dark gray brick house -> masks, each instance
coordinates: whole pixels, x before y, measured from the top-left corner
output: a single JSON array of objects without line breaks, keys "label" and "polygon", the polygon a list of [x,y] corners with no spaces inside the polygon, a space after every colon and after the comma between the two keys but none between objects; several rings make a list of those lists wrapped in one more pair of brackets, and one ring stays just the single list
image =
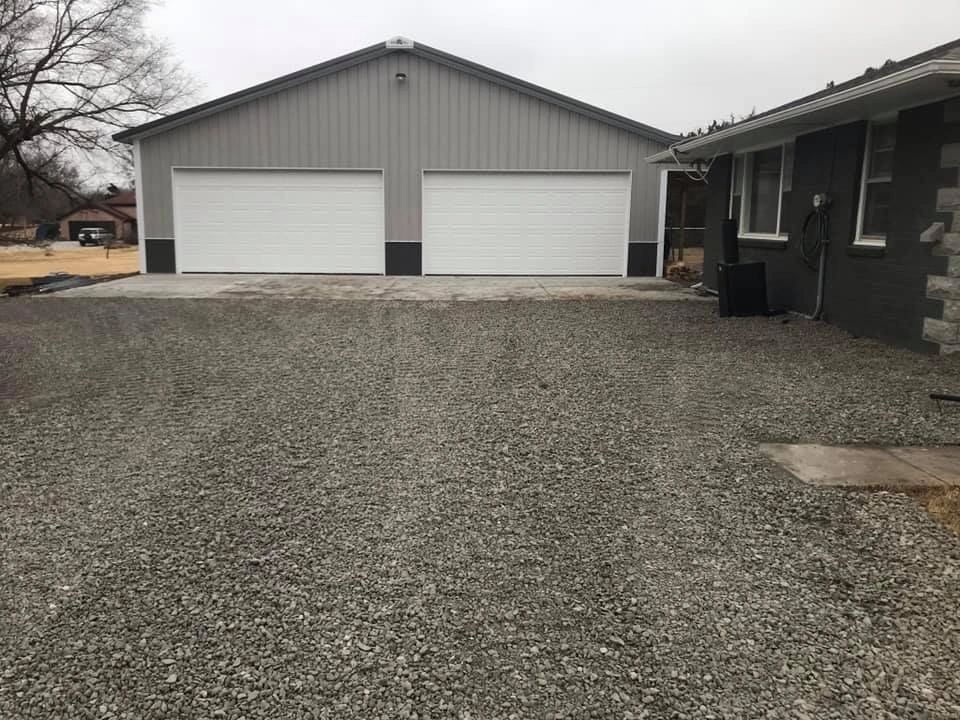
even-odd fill
[{"label": "dark gray brick house", "polygon": [[860,76],[708,134],[682,140],[647,160],[705,170],[708,189],[704,277],[705,286],[716,289],[723,219],[737,220],[740,260],[765,261],[770,306],[810,314],[817,305],[819,267],[803,251],[812,231],[802,232],[815,195],[825,193],[830,199],[821,318],[851,332],[924,352],[960,352],[960,44],[958,40],[897,62],[889,62]]}]

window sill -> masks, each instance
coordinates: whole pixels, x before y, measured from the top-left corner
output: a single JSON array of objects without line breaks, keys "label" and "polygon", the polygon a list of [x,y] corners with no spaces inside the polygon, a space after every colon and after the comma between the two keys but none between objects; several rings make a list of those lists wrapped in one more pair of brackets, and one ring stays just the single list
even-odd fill
[{"label": "window sill", "polygon": [[858,257],[884,257],[886,248],[885,245],[854,243],[847,246],[846,250],[848,255]]},{"label": "window sill", "polygon": [[738,237],[738,243],[740,247],[755,248],[778,249],[782,250],[786,249],[789,237],[783,236],[751,236],[747,235]]}]

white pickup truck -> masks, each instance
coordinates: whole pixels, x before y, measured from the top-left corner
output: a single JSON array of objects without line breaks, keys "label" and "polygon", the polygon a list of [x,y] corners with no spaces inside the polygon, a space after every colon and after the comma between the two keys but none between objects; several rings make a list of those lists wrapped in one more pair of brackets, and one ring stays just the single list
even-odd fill
[{"label": "white pickup truck", "polygon": [[102,245],[108,241],[114,240],[114,235],[110,231],[100,228],[94,227],[92,228],[82,228],[78,234],[78,241],[81,246],[85,246],[89,244],[94,245]]}]

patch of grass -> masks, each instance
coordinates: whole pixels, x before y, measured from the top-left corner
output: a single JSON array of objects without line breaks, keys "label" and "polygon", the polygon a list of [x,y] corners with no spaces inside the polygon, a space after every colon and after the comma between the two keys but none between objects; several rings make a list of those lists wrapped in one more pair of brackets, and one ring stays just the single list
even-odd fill
[{"label": "patch of grass", "polygon": [[22,284],[22,279],[45,276],[54,272],[62,272],[81,275],[107,275],[131,273],[137,272],[139,267],[138,249],[134,246],[119,246],[112,248],[108,257],[103,247],[55,249],[52,254],[48,254],[41,248],[7,251],[0,258],[0,285]]},{"label": "patch of grass", "polygon": [[952,487],[940,489],[929,489],[918,491],[917,496],[932,516],[951,530],[956,534],[960,536],[960,488]]},{"label": "patch of grass", "polygon": [[960,537],[960,487],[930,487],[920,488],[892,487],[887,485],[870,488],[860,488],[866,491],[880,491],[905,494],[920,502],[933,518]]}]

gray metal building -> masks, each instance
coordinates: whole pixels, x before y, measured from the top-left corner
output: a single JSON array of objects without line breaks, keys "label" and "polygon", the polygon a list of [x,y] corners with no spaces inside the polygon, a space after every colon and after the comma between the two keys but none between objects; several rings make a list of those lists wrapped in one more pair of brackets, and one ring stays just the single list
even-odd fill
[{"label": "gray metal building", "polygon": [[658,216],[661,172],[644,160],[676,140],[675,136],[411,41],[397,38],[117,134],[116,139],[133,144],[136,164],[142,272],[342,272],[404,274],[563,274],[656,275],[659,269]]}]

